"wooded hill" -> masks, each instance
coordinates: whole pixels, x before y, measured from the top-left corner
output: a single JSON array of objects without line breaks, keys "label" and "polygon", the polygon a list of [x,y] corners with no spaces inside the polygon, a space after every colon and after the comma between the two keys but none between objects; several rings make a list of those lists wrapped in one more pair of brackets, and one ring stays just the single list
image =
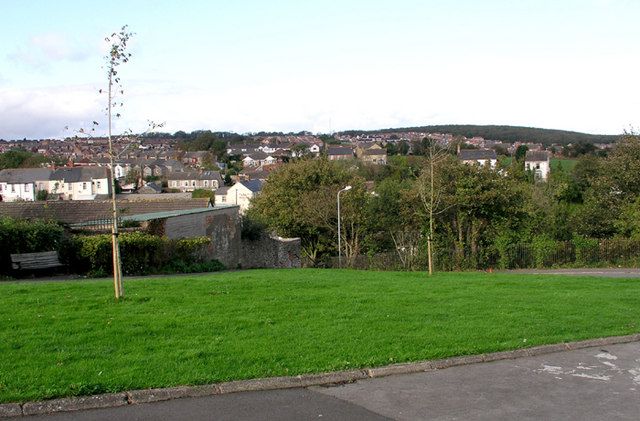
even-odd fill
[{"label": "wooded hill", "polygon": [[554,144],[585,143],[612,143],[617,141],[621,137],[618,135],[600,135],[560,130],[535,128],[529,127],[492,125],[434,125],[430,126],[411,127],[401,128],[392,128],[379,130],[363,131],[353,130],[341,132],[346,135],[364,134],[413,132],[440,133],[459,135],[469,138],[477,136],[490,140],[494,140],[512,143],[518,141],[542,143],[546,145]]}]

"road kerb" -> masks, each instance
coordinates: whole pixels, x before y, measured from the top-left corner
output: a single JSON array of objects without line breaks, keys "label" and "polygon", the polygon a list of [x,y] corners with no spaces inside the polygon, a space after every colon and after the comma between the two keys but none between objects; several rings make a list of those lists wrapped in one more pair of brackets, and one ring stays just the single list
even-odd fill
[{"label": "road kerb", "polygon": [[183,386],[140,390],[89,396],[64,398],[37,402],[0,404],[0,418],[11,417],[18,417],[22,415],[39,415],[57,412],[65,412],[91,409],[108,408],[184,398],[243,392],[341,384],[354,382],[364,379],[423,372],[458,366],[540,355],[579,349],[634,342],[640,342],[640,333],[626,336],[619,336],[540,346],[483,354],[392,365],[375,368],[283,377],[243,380],[199,386]]}]

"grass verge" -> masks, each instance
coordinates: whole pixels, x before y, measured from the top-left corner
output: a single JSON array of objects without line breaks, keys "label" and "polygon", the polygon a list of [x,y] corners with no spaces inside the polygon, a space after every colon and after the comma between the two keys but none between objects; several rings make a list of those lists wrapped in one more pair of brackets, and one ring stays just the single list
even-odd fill
[{"label": "grass verge", "polygon": [[308,270],[262,270],[125,281],[126,300],[114,303],[110,281],[2,283],[0,289],[0,402],[15,402],[153,387],[211,383],[232,380],[380,366],[392,363],[483,353],[574,340],[640,332],[640,280],[538,275],[462,273],[440,274],[430,279],[421,273]]}]

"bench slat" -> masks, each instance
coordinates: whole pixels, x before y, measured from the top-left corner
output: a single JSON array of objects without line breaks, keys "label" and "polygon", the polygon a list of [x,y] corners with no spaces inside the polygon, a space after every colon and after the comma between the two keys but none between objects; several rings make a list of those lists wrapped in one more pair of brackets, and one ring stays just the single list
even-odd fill
[{"label": "bench slat", "polygon": [[64,266],[59,260],[58,253],[55,251],[51,251],[47,252],[25,253],[11,254],[12,267],[17,270],[42,269]]}]

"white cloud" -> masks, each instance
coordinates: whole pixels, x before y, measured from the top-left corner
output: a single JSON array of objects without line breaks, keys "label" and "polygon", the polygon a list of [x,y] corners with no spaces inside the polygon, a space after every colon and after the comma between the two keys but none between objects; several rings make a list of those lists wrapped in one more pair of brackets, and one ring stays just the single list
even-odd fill
[{"label": "white cloud", "polygon": [[[73,135],[73,131],[82,128],[90,128],[93,121],[99,121],[103,127],[104,116],[101,110],[104,106],[95,89],[88,87],[78,87],[68,86],[53,88],[24,90],[10,89],[0,89],[0,115],[2,115],[3,124],[0,128],[0,139],[11,140],[9,139],[61,137]],[[69,130],[65,130],[65,126],[69,126]]]},{"label": "white cloud", "polygon": [[88,49],[75,42],[73,42],[63,35],[58,33],[49,33],[32,36],[25,45],[18,47],[16,51],[8,55],[9,59],[35,69],[42,70],[48,69],[51,63],[64,61],[71,62],[77,62],[86,60],[90,55]]}]

